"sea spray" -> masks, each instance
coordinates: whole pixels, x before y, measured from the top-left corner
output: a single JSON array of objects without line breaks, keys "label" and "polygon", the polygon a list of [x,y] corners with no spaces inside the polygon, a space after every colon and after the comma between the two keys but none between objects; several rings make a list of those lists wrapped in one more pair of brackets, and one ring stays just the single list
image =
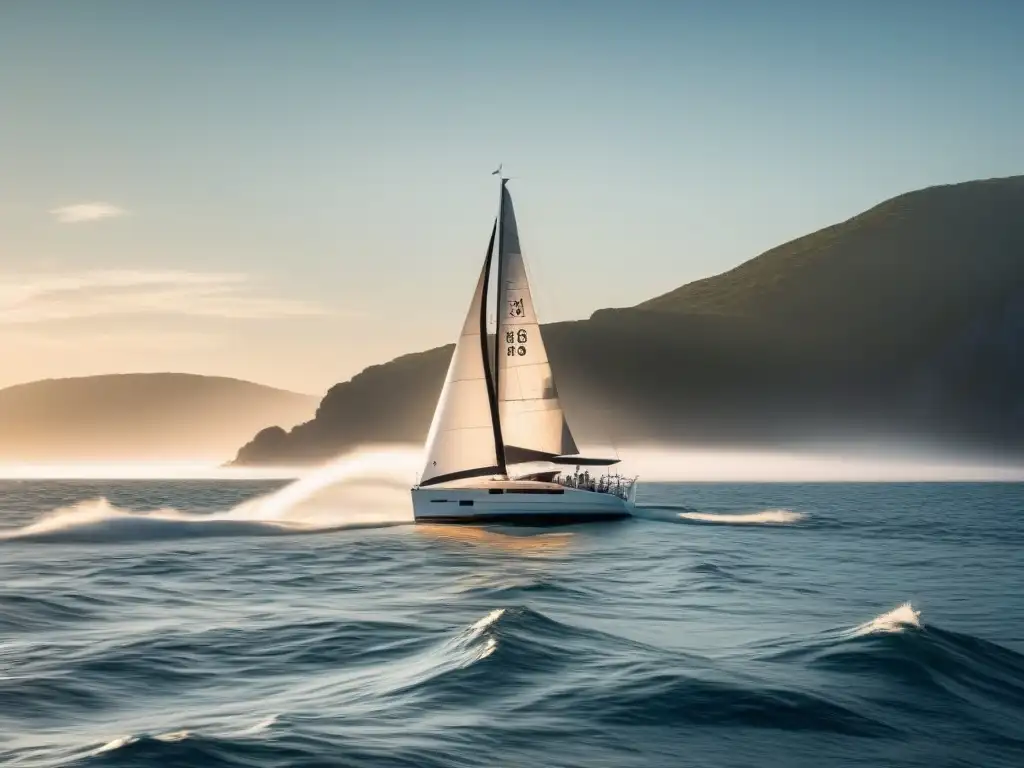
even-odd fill
[{"label": "sea spray", "polygon": [[243,502],[232,509],[213,513],[194,513],[171,508],[143,511],[119,508],[103,497],[52,510],[28,525],[0,533],[0,540],[24,540],[78,542],[122,541],[240,535],[267,535],[358,527],[371,527],[411,522],[412,516],[408,490],[419,454],[412,450],[383,448],[346,454],[272,493]]},{"label": "sea spray", "polygon": [[350,453],[314,470],[292,483],[266,496],[244,502],[228,512],[213,515],[215,519],[275,522],[320,528],[363,524],[412,521],[409,487],[420,457],[419,451],[402,448],[384,448]]},{"label": "sea spray", "polygon": [[901,632],[908,628],[919,629],[923,626],[920,620],[920,611],[914,609],[910,602],[905,602],[899,606],[849,630],[850,635],[856,637],[873,634],[888,634]]}]

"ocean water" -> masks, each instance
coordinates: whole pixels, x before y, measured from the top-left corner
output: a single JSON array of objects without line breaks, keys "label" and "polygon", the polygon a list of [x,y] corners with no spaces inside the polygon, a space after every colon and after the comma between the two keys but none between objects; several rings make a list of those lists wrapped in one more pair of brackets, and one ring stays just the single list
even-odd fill
[{"label": "ocean water", "polygon": [[644,484],[637,520],[550,529],[412,526],[406,484],[350,470],[303,483],[222,481],[0,481],[0,764],[15,766],[439,766],[1024,766],[1024,486],[1008,484]]}]

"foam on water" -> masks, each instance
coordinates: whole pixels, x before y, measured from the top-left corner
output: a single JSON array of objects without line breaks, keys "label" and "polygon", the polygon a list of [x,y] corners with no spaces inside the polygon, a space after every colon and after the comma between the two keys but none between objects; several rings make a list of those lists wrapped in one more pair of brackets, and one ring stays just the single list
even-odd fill
[{"label": "foam on water", "polygon": [[207,514],[186,512],[169,508],[141,512],[115,507],[104,497],[53,510],[28,525],[0,533],[0,540],[110,541],[185,537],[282,534],[401,524],[412,521],[409,477],[419,457],[413,450],[379,449],[347,454],[270,494],[244,502],[229,510]]},{"label": "foam on water", "polygon": [[272,714],[250,727],[249,727],[240,732],[246,734],[256,734],[266,730],[273,726],[277,722],[279,715],[277,714]]},{"label": "foam on water", "polygon": [[138,741],[138,736],[129,735],[113,739],[105,743],[91,752],[92,755],[97,755],[124,747]]},{"label": "foam on water", "polygon": [[899,606],[868,621],[850,630],[849,634],[856,637],[874,634],[883,634],[900,633],[907,629],[921,629],[920,611],[914,609],[910,602],[905,602]]},{"label": "foam on water", "polygon": [[483,617],[444,643],[441,650],[447,661],[438,665],[440,668],[452,662],[459,667],[467,666],[490,656],[497,647],[497,639],[488,633],[489,628],[505,614],[506,609],[502,608],[493,610]]},{"label": "foam on water", "polygon": [[719,513],[683,512],[678,514],[679,519],[708,523],[713,523],[735,525],[746,525],[769,524],[782,525],[796,523],[804,519],[805,515],[801,513],[783,509],[771,509],[748,513]]},{"label": "foam on water", "polygon": [[166,742],[173,742],[185,740],[191,736],[190,731],[183,729],[181,730],[165,733],[154,736],[155,740]]},{"label": "foam on water", "polygon": [[[184,729],[155,734],[142,733],[138,734],[131,734],[114,738],[85,753],[85,755],[93,757],[112,752],[137,744],[141,741],[148,740],[170,744],[187,740],[195,736],[191,730]],[[277,722],[278,714],[273,714],[250,727],[230,734],[222,734],[225,739],[232,735],[241,736],[250,736],[258,734],[269,728]]]},{"label": "foam on water", "polygon": [[[493,610],[488,614],[473,624],[463,637],[459,637],[459,644],[468,646],[485,634],[487,630],[505,614],[506,609],[502,608]],[[478,647],[474,655],[469,661],[479,661],[491,655],[497,647],[497,640],[491,636],[486,636],[483,645]]]}]

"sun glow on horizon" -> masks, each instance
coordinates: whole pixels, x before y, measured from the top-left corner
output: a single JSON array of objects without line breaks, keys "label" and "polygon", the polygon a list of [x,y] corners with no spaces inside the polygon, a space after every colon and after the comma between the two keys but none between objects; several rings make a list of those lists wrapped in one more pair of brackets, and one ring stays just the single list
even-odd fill
[{"label": "sun glow on horizon", "polygon": [[[923,455],[910,449],[885,456],[852,449],[845,452],[821,450],[800,451],[653,446],[624,446],[617,452],[622,462],[611,469],[626,475],[638,475],[640,482],[939,482],[973,481],[1024,482],[1024,467],[1015,462],[982,461]],[[389,444],[360,446],[332,461],[302,466],[234,467],[208,461],[0,462],[0,479],[12,480],[292,480],[323,472],[338,460],[369,454],[377,456],[389,454],[411,485],[417,481],[422,459],[422,445]]]}]

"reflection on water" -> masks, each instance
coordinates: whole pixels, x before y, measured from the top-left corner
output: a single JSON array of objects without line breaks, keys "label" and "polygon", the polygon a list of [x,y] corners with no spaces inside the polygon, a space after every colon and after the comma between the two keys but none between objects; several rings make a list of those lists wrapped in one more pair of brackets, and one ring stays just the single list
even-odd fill
[{"label": "reflection on water", "polygon": [[501,531],[474,526],[420,524],[415,525],[415,530],[418,534],[441,540],[483,546],[508,552],[533,556],[542,556],[564,550],[573,542],[574,533],[570,531],[523,531],[519,532]]}]

